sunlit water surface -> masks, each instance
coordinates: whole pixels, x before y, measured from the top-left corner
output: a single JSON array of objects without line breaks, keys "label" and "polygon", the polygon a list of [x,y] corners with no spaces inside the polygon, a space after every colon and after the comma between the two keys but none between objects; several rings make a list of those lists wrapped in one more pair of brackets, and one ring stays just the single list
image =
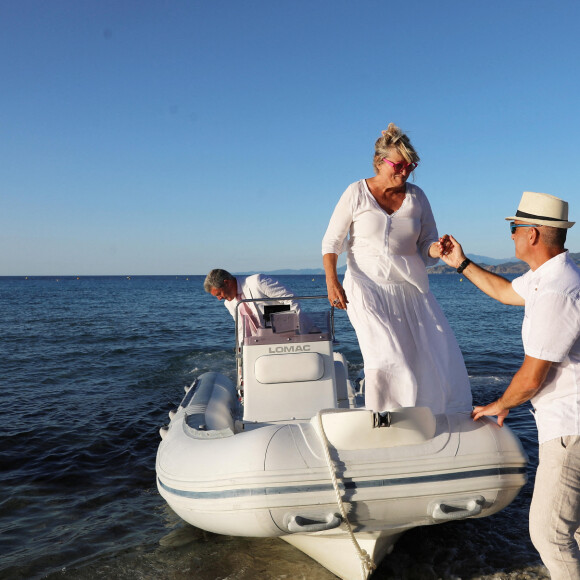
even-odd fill
[{"label": "sunlit water surface", "polygon": [[[179,277],[0,278],[0,486],[0,579],[82,579],[209,580],[290,579],[329,580],[335,576],[280,539],[237,538],[212,534],[182,523],[159,496],[155,484],[155,456],[159,441],[158,428],[167,422],[167,412],[179,404],[184,389],[197,375],[214,369],[234,378],[233,321],[223,305],[202,291],[203,276]],[[510,413],[509,422],[530,456],[529,482],[509,508],[492,517],[419,528],[406,533],[376,571],[374,579],[514,579],[549,578],[529,540],[527,521],[537,455],[536,427],[527,405]],[[456,333],[466,361],[476,404],[488,402],[501,395],[523,358],[520,335],[522,309],[504,306],[486,297],[459,276],[431,276],[431,287]],[[362,370],[362,361],[354,333],[344,312],[336,316],[337,334],[353,380]],[[298,294],[325,294],[325,284],[322,276],[287,276],[280,279]]]}]

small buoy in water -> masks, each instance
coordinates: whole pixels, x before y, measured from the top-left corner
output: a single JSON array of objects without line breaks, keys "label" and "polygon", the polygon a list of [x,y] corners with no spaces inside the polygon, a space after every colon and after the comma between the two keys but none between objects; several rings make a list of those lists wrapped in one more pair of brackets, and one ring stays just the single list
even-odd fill
[{"label": "small buoy in water", "polygon": [[463,280],[461,277],[459,281],[462,282]]}]

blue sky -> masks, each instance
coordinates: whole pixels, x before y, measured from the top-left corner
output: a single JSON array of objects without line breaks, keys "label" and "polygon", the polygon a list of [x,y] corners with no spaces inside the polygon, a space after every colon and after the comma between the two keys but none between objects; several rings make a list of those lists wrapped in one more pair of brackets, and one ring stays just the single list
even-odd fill
[{"label": "blue sky", "polygon": [[[468,252],[499,258],[513,257],[513,246],[504,217],[515,211],[523,190],[548,192],[570,201],[570,219],[580,220],[580,41],[580,2],[551,0],[421,0],[417,1],[139,0],[0,0],[0,132],[0,275],[203,274],[215,266],[237,271],[320,267],[320,241],[336,202],[349,183],[371,175],[374,141],[391,120],[407,131],[422,159],[414,179],[431,200],[440,233],[453,233]],[[569,231],[568,249],[580,252],[580,224]]]}]

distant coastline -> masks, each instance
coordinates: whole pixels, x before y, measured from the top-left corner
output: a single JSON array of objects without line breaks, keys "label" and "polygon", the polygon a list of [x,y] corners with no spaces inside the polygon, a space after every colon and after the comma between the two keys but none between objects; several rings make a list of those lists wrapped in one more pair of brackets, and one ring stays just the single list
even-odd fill
[{"label": "distant coastline", "polygon": [[[134,274],[130,275],[112,274],[86,274],[80,275],[68,274],[56,275],[40,274],[18,275],[0,275],[0,279],[32,279],[53,278],[57,280],[89,278],[95,277],[110,278],[125,277],[128,281],[132,278],[154,277],[163,278],[174,277],[178,279],[188,279],[195,276],[205,276],[205,274]],[[485,269],[498,274],[522,274],[528,270],[527,264],[513,258],[503,260],[472,254],[466,254],[470,259]],[[246,275],[260,273],[277,276],[282,275],[304,275],[309,276],[324,275],[324,268],[310,268],[308,269],[290,269],[237,271],[231,272],[235,275]],[[435,275],[455,274],[455,269],[445,265],[440,261],[437,265],[427,268],[427,273]],[[574,253],[570,252],[571,259],[580,267],[580,252]],[[346,270],[345,264],[337,269],[339,274],[344,274]]]},{"label": "distant coastline", "polygon": [[[500,274],[524,274],[529,268],[527,264],[514,258],[505,259],[505,260],[491,258],[483,256],[471,254],[466,254],[470,259],[482,267],[489,271]],[[264,274],[277,275],[324,275],[324,270],[320,268],[312,269],[282,269],[264,272]],[[451,274],[455,273],[455,269],[448,266],[441,262],[437,265],[427,268],[428,274]],[[574,253],[570,252],[570,256],[575,263],[580,266],[580,253]],[[344,274],[347,266],[342,266],[338,268],[338,274]],[[236,272],[236,274],[248,274],[248,272]]]},{"label": "distant coastline", "polygon": [[[519,260],[515,261],[509,261],[498,264],[489,264],[485,262],[485,258],[478,261],[471,256],[467,256],[480,266],[491,272],[499,274],[522,274],[528,271],[529,267],[526,263]],[[451,274],[455,273],[455,269],[444,264],[440,264],[435,266],[427,268],[428,274]],[[580,253],[570,253],[571,259],[580,267]]]}]

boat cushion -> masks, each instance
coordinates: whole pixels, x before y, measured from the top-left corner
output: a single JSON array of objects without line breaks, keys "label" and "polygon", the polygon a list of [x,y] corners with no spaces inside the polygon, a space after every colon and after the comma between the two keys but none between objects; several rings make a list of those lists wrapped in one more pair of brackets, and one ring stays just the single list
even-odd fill
[{"label": "boat cushion", "polygon": [[254,369],[255,377],[258,382],[264,384],[287,383],[295,382],[314,381],[321,379],[324,374],[324,361],[322,356],[318,353],[294,353],[265,355],[256,359]]}]

